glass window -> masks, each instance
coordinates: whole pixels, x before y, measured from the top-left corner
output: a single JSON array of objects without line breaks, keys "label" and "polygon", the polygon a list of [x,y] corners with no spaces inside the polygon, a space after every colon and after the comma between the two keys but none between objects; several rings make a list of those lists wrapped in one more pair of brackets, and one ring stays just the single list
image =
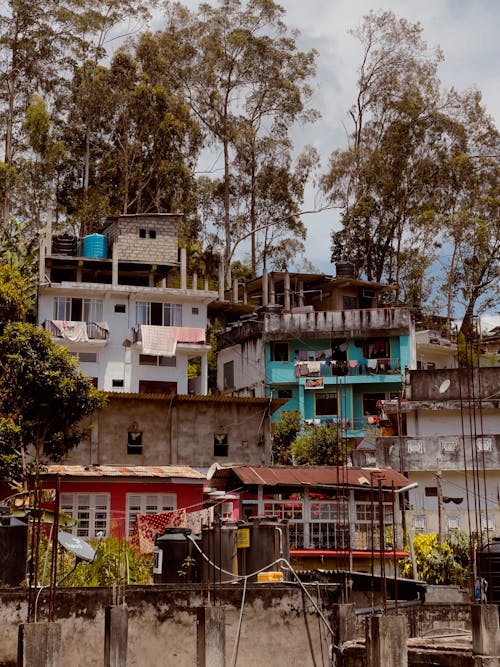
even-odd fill
[{"label": "glass window", "polygon": [[182,304],[177,304],[139,301],[136,304],[136,319],[137,325],[175,326],[182,326]]},{"label": "glass window", "polygon": [[142,515],[157,514],[175,510],[177,507],[177,498],[175,494],[154,494],[150,495],[146,494],[137,495],[133,494],[127,494],[127,537],[131,537],[136,519],[137,515]]},{"label": "glass window", "polygon": [[78,521],[77,525],[71,528],[71,532],[78,536],[86,538],[95,538],[100,531],[107,535],[109,530],[110,499],[109,494],[77,494],[63,493],[61,496],[61,510]]},{"label": "glass window", "polygon": [[315,413],[317,416],[324,415],[338,415],[338,402],[336,393],[328,392],[319,392],[315,394]]},{"label": "glass window", "polygon": [[228,457],[228,438],[227,434],[214,434],[214,456]]},{"label": "glass window", "polygon": [[163,305],[163,326],[182,326],[182,304],[171,304],[167,303]]},{"label": "glass window", "polygon": [[385,393],[375,393],[371,394],[363,394],[363,415],[376,415],[380,414],[380,408],[376,406],[378,402],[386,399]]},{"label": "glass window", "polygon": [[138,325],[149,325],[151,316],[151,306],[150,302],[137,301],[136,304],[136,321]]},{"label": "glass window", "polygon": [[83,321],[88,322],[103,322],[103,301],[100,299],[83,299]]},{"label": "glass window", "polygon": [[53,318],[54,320],[69,321],[71,320],[71,297],[54,297],[54,307]]}]

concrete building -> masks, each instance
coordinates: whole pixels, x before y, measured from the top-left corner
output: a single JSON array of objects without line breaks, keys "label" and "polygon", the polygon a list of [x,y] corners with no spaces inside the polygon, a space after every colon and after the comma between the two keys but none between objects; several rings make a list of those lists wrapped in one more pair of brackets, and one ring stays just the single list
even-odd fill
[{"label": "concrete building", "polygon": [[233,290],[233,302],[225,307],[226,329],[218,335],[218,388],[225,393],[234,395],[275,396],[286,400],[283,410],[298,409],[307,421],[339,423],[345,438],[362,438],[378,423],[379,401],[399,396],[405,368],[416,366],[413,325],[408,308],[383,306],[391,287],[355,279],[348,267],[343,267],[342,274],[335,277],[313,274],[270,273]]},{"label": "concrete building", "polygon": [[106,407],[91,416],[86,425],[86,434],[78,446],[64,457],[67,464],[92,465],[147,466],[192,465],[207,468],[214,463],[269,464],[271,457],[270,426],[271,416],[284,402],[277,399],[190,395],[109,393]]},{"label": "concrete building", "polygon": [[[206,343],[207,304],[217,298],[219,292],[209,289],[208,281],[200,282],[196,275],[187,278],[185,249],[178,249],[178,230],[179,216],[171,214],[150,214],[146,215],[123,215],[109,221],[102,234],[93,234],[83,238],[81,243],[74,237],[66,235],[52,237],[50,227],[41,247],[38,304],[38,321],[52,336],[55,341],[65,346],[78,358],[82,370],[92,378],[101,390],[117,392],[207,394],[207,354],[209,347]],[[188,381],[188,366],[195,359],[199,370],[198,378]]]},{"label": "concrete building", "polygon": [[412,482],[418,482],[418,488],[410,491],[408,500],[407,527],[414,532],[440,532],[444,534],[457,528],[468,533],[485,531],[490,537],[500,534],[500,369],[495,367],[472,369],[410,370],[407,375],[404,399],[384,403],[384,409],[395,424],[399,423],[406,427],[399,436],[375,438],[371,452],[356,452],[355,463],[367,463],[367,455],[373,464],[392,466],[406,474]]}]

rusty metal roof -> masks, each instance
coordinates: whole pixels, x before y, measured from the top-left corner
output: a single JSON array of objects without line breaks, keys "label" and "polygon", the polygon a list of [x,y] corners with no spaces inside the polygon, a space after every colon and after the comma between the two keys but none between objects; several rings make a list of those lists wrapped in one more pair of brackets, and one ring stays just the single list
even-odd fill
[{"label": "rusty metal roof", "polygon": [[186,466],[143,466],[81,465],[54,465],[47,465],[43,474],[47,476],[100,478],[104,477],[151,478],[183,478],[205,480],[205,475],[190,467]]},{"label": "rusty metal roof", "polygon": [[381,469],[338,466],[290,466],[276,467],[254,466],[233,466],[235,467],[222,468],[215,471],[210,481],[210,487],[228,490],[234,489],[240,486],[272,486],[301,487],[305,486],[318,487],[345,485],[351,487],[363,487],[378,486],[378,480],[381,479],[383,488],[400,488],[407,485],[410,481],[403,475],[390,467]]},{"label": "rusty metal roof", "polygon": [[246,397],[226,395],[222,394],[218,395],[184,395],[160,393],[144,393],[122,392],[105,392],[109,399],[143,400],[152,401],[150,400],[166,401],[173,404],[184,403],[230,404],[243,405],[250,405],[265,408],[269,408],[272,413],[285,404],[288,399]]}]

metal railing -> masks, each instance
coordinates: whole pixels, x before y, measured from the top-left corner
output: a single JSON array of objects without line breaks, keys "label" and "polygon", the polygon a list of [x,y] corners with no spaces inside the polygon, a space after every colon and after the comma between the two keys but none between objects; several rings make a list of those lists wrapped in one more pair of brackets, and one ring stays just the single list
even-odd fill
[{"label": "metal railing", "polygon": [[[94,322],[85,322],[86,335],[89,340],[107,340],[109,337],[109,331],[106,327]],[[56,338],[65,338],[64,330],[59,327],[51,320],[46,320],[42,325],[45,331],[47,331],[52,336]]]}]

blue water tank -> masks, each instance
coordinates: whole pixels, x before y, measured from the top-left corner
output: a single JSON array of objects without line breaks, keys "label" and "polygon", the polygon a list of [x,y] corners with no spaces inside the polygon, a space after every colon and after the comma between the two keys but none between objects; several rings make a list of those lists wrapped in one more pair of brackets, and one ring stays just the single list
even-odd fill
[{"label": "blue water tank", "polygon": [[89,258],[106,259],[108,256],[108,249],[107,236],[95,233],[85,236],[83,239],[83,256]]}]

